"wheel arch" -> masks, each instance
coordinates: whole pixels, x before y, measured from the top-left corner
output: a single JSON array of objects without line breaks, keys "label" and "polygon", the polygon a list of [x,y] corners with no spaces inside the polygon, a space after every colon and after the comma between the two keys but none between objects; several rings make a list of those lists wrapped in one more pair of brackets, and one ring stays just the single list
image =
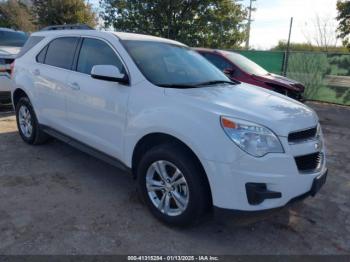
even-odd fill
[{"label": "wheel arch", "polygon": [[17,88],[13,93],[12,98],[14,108],[16,108],[16,106],[21,97],[25,97],[29,98],[28,94],[22,89],[21,88]]},{"label": "wheel arch", "polygon": [[209,191],[211,204],[211,206],[213,201],[212,196],[209,180],[204,167],[196,153],[184,142],[177,138],[171,135],[164,133],[150,133],[145,135],[137,142],[132,154],[132,159],[131,164],[133,177],[136,178],[136,174],[137,164],[141,159],[142,155],[152,148],[159,145],[164,144],[168,144],[170,143],[175,144],[181,147],[189,153],[194,160],[204,177],[206,185]]}]

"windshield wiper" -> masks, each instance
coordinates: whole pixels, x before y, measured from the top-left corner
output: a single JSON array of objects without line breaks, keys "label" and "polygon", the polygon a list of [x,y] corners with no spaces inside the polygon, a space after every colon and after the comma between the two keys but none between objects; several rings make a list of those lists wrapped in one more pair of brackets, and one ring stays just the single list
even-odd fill
[{"label": "windshield wiper", "polygon": [[220,80],[219,80],[213,80],[215,81],[211,81],[203,82],[195,85],[198,86],[204,86],[215,85],[225,83],[233,85],[239,84],[239,82],[237,81]]},{"label": "windshield wiper", "polygon": [[168,88],[194,88],[198,87],[197,85],[185,84],[158,84],[158,86]]},{"label": "windshield wiper", "polygon": [[158,86],[168,88],[197,88],[202,86],[206,86],[220,84],[225,83],[233,85],[239,84],[241,82],[236,81],[220,80],[216,80],[212,81],[208,81],[196,84],[157,84]]}]

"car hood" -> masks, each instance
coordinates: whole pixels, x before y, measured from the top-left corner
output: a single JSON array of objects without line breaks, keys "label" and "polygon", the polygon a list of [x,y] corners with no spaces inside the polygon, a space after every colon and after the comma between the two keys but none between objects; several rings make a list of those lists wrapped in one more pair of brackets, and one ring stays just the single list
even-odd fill
[{"label": "car hood", "polygon": [[304,87],[300,82],[290,79],[286,77],[274,74],[269,74],[265,75],[261,75],[263,76],[258,75],[254,75],[252,76],[255,80],[262,81],[262,82],[276,84],[281,85],[290,89],[293,89],[297,91],[304,91]]},{"label": "car hood", "polygon": [[309,128],[314,126],[318,123],[318,118],[315,112],[305,105],[287,97],[268,90],[262,89],[255,86],[243,83],[238,85],[225,85],[185,89],[177,89],[169,88],[165,90],[165,94],[169,96],[175,97],[177,101],[182,101],[191,105],[200,107],[205,110],[218,114],[241,119],[257,123],[266,126],[280,136],[287,136],[292,131]]},{"label": "car hood", "polygon": [[21,48],[21,47],[2,46],[0,46],[0,57],[13,58],[20,52]]}]

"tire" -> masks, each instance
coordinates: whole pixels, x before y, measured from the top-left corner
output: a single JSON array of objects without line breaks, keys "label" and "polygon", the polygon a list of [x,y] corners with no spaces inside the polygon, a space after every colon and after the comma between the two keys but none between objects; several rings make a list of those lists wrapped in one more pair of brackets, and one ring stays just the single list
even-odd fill
[{"label": "tire", "polygon": [[42,144],[48,141],[49,137],[47,134],[42,131],[39,124],[35,113],[32,105],[30,101],[27,97],[21,97],[15,107],[16,113],[16,120],[19,133],[24,142],[33,145],[37,145]]},{"label": "tire", "polygon": [[[210,197],[210,191],[208,183],[198,161],[187,150],[180,146],[175,144],[165,144],[153,148],[144,154],[137,167],[138,191],[151,212],[154,216],[164,223],[171,226],[182,227],[193,225],[199,222],[204,216],[208,210],[211,204]],[[161,169],[168,175],[169,180],[174,179],[175,182],[166,183],[159,174]],[[164,169],[160,168],[165,165]]]}]

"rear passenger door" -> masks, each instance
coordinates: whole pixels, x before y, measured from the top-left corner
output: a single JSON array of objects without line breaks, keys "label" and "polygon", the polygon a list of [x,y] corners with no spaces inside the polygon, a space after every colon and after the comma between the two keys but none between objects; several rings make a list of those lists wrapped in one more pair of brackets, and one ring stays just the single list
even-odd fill
[{"label": "rear passenger door", "polygon": [[91,70],[94,65],[113,65],[119,68],[121,72],[126,73],[126,69],[120,57],[114,48],[105,39],[85,37],[82,41],[75,68],[76,72],[71,72],[68,78],[68,84],[70,87],[67,92],[67,117],[69,121],[70,136],[103,152],[117,158],[121,158],[123,150],[123,132],[125,123],[127,108],[127,103],[130,90],[130,86],[114,82],[95,79],[90,76]]},{"label": "rear passenger door", "polygon": [[79,37],[61,37],[53,40],[43,48],[36,58],[37,62],[34,67],[33,71],[36,95],[38,103],[37,107],[41,115],[41,122],[59,131],[64,131],[67,121],[66,114],[65,91],[67,88],[67,78],[73,64],[75,52],[79,41]]}]

